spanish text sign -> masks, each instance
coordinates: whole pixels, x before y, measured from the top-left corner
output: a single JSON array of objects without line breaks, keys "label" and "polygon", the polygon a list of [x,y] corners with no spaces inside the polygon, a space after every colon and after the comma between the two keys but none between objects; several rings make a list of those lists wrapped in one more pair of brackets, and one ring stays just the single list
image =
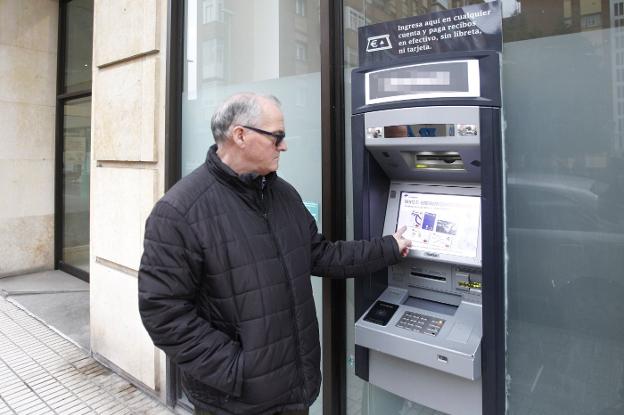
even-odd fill
[{"label": "spanish text sign", "polygon": [[500,1],[486,3],[454,9],[361,27],[359,31],[359,52],[360,66],[391,61],[406,57],[446,52],[473,51],[493,50],[498,52],[502,51],[502,38],[501,31],[502,19]]}]

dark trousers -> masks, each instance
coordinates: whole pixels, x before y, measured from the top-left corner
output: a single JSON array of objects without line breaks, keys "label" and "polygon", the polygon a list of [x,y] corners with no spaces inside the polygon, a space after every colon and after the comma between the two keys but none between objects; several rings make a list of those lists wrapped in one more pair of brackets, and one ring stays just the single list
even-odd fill
[{"label": "dark trousers", "polygon": [[[309,415],[309,411],[310,410],[306,409],[305,410],[293,411],[281,412],[277,412],[273,415]],[[194,410],[194,415],[213,415],[213,413],[208,411],[204,411],[197,409]]]}]

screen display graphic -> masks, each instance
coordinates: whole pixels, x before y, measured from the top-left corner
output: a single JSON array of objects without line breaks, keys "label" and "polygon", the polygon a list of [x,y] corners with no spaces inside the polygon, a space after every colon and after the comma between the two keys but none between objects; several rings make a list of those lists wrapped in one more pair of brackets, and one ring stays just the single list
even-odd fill
[{"label": "screen display graphic", "polygon": [[402,192],[399,209],[397,229],[405,225],[407,229],[403,236],[412,241],[411,249],[415,250],[469,258],[477,258],[478,254],[480,219],[480,198],[475,196],[451,195]]}]

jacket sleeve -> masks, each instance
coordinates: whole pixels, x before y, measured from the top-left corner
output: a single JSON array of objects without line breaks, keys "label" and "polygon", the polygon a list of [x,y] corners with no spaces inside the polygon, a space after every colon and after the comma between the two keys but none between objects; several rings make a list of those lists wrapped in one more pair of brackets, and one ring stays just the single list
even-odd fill
[{"label": "jacket sleeve", "polygon": [[354,277],[371,273],[398,262],[400,258],[399,245],[391,234],[380,238],[374,238],[369,241],[365,240],[355,241],[342,241],[332,242],[327,240],[323,235],[319,233],[314,220],[310,214],[309,225],[311,241],[312,261],[312,275],[339,278]]},{"label": "jacket sleeve", "polygon": [[141,261],[138,280],[139,292],[139,309],[144,326],[157,347],[161,348],[185,374],[226,394],[237,397],[241,395],[243,372],[243,354],[239,343],[233,340],[229,336],[213,327],[210,322],[198,314],[196,303],[198,295],[200,276],[203,269],[201,248],[198,241],[189,225],[173,206],[161,201],[155,207],[147,221],[144,242],[144,251]]}]

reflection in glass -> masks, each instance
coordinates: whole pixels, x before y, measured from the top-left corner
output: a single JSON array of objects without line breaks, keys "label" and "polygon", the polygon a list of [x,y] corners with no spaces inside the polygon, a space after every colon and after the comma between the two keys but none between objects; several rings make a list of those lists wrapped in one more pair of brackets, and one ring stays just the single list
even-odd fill
[{"label": "reflection in glass", "polygon": [[[297,189],[305,202],[322,212],[321,162],[320,65],[320,0],[259,1],[239,0],[188,0],[186,4],[184,89],[182,103],[182,174],[186,175],[204,162],[207,150],[214,143],[210,127],[210,118],[217,104],[234,93],[248,91],[274,95],[281,101],[285,122],[287,151],[281,155],[278,173]],[[321,282],[319,278],[311,278],[320,326],[322,321]],[[310,414],[320,414],[322,410],[322,396],[311,407]],[[317,226],[322,229],[322,217]]]},{"label": "reflection in glass", "polygon": [[62,261],[66,264],[79,268],[87,272],[89,271],[89,213],[90,139],[91,97],[69,101],[64,105],[63,140],[63,206]]},{"label": "reflection in glass", "polygon": [[64,84],[65,88],[64,93],[91,89],[91,84],[93,29],[93,0],[72,0],[67,2],[66,6],[66,23],[64,37],[63,41],[65,45],[65,65]]},{"label": "reflection in glass", "polygon": [[614,363],[611,357],[624,354],[624,331],[620,330],[624,306],[624,280],[622,272],[624,265],[624,98],[624,42],[622,36],[622,2],[522,2],[522,8],[509,22],[505,35],[505,58],[503,67],[505,120],[507,127],[505,135],[508,259],[507,291],[508,299],[507,342],[508,412],[520,415],[538,413],[557,415],[570,413],[608,415],[624,413],[624,366]]},{"label": "reflection in glass", "polygon": [[567,0],[545,1],[522,1],[504,0],[503,9],[505,19],[503,40],[509,42],[598,30],[613,27],[618,27],[622,25],[621,1],[597,1]]}]

